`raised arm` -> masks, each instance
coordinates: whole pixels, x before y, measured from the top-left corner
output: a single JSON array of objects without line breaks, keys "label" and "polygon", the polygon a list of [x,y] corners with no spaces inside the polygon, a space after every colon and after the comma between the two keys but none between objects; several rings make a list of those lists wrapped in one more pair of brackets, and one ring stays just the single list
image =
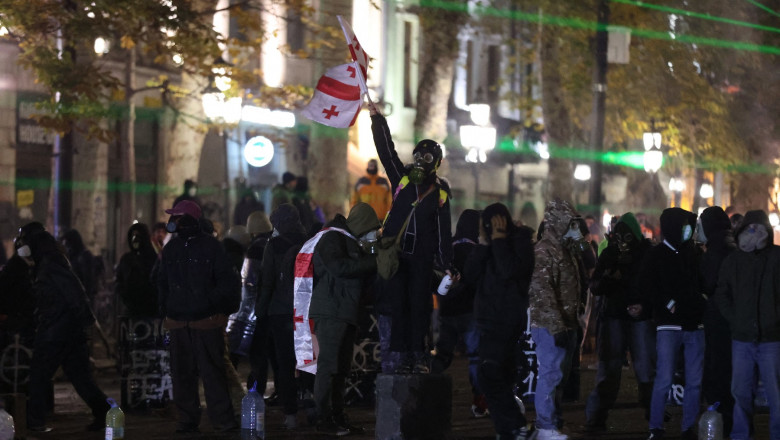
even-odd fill
[{"label": "raised arm", "polygon": [[391,183],[393,190],[397,187],[405,173],[404,164],[399,158],[395,149],[386,119],[381,114],[377,112],[375,106],[370,106],[371,110],[372,128],[373,136],[377,153]]}]

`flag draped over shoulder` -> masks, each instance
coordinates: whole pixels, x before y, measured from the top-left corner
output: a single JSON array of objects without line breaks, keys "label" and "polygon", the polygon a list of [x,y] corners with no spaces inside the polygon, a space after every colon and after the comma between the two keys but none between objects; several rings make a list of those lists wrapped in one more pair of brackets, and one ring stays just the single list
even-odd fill
[{"label": "flag draped over shoulder", "polygon": [[367,76],[370,57],[369,56],[359,42],[349,23],[340,16],[337,16],[345,36],[353,61],[356,61],[360,66],[362,73],[362,79],[364,83],[367,77]]},{"label": "flag draped over shoulder", "polygon": [[304,244],[296,257],[294,280],[294,348],[296,359],[296,369],[313,374],[317,371],[316,361],[319,350],[316,338],[313,331],[313,322],[309,318],[309,311],[313,290],[313,267],[312,258],[315,247],[324,234],[331,231],[336,231],[354,239],[356,238],[343,229],[330,227],[322,230]]},{"label": "flag draped over shoulder", "polygon": [[362,104],[361,91],[359,84],[357,69],[351,63],[337,66],[327,70],[318,82],[312,100],[303,110],[302,114],[313,121],[336,128],[346,128],[354,124]]}]

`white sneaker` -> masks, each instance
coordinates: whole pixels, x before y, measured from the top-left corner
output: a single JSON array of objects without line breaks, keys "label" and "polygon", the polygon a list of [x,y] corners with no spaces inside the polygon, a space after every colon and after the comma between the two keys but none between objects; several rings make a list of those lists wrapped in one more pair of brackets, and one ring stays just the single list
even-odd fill
[{"label": "white sneaker", "polygon": [[533,438],[536,440],[568,440],[568,436],[559,432],[558,430],[554,429],[537,429]]}]

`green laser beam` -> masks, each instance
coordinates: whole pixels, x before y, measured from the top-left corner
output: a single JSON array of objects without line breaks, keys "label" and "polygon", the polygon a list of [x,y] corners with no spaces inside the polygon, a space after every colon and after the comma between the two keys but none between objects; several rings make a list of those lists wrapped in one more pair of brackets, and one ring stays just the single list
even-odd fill
[{"label": "green laser beam", "polygon": [[701,13],[674,8],[635,0],[612,0],[612,2],[625,4],[680,15],[730,24],[740,26],[752,28],[765,31],[780,33],[780,28],[756,24],[724,17],[714,16],[708,13]]},{"label": "green laser beam", "polygon": [[[444,0],[420,0],[421,6],[438,8],[453,11],[467,13],[472,12],[477,15],[490,16],[521,21],[538,22],[549,25],[594,31],[607,30],[613,25],[605,25],[592,21],[578,18],[562,17],[518,11],[503,10],[483,5],[476,7],[470,12],[468,5]],[[642,38],[655,39],[733,49],[780,55],[780,47],[752,43],[689,35],[677,35],[673,36],[667,31],[662,32],[628,27],[634,35]]]},{"label": "green laser beam", "polygon": [[756,1],[752,0],[747,0],[748,2],[749,3],[767,12],[776,16],[780,17],[780,14],[776,12],[770,8]]}]

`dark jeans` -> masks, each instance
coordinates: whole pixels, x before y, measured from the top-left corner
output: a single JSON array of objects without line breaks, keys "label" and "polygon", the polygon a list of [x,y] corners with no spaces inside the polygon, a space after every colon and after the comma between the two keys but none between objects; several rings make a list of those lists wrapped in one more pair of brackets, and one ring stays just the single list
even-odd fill
[{"label": "dark jeans", "polygon": [[525,426],[526,420],[520,411],[513,391],[517,375],[516,348],[520,332],[516,331],[498,332],[488,332],[482,331],[479,335],[479,359],[478,378],[481,390],[485,395],[497,435],[509,435],[518,428]]},{"label": "dark jeans", "polygon": [[392,374],[401,363],[399,353],[391,351],[390,346],[392,322],[392,318],[390,315],[380,314],[378,317],[378,330],[380,347],[381,367],[382,373],[388,374]]},{"label": "dark jeans", "polygon": [[179,413],[179,423],[181,427],[197,427],[200,422],[201,412],[198,379],[202,380],[207,406],[207,412],[212,424],[217,428],[235,425],[236,421],[234,416],[225,369],[224,354],[226,347],[224,336],[224,326],[213,329],[197,330],[186,327],[170,330],[171,376],[173,391],[173,399]]},{"label": "dark jeans", "polygon": [[293,314],[288,315],[272,315],[268,317],[269,321],[269,328],[275,352],[275,356],[278,366],[274,375],[277,393],[283,406],[284,413],[288,415],[297,413],[297,387],[295,376],[296,359],[295,355],[293,342],[294,338],[293,323]]},{"label": "dark jeans", "polygon": [[480,362],[479,357],[479,335],[473,315],[469,314],[450,316],[440,316],[440,325],[439,338],[436,344],[436,354],[433,359],[431,373],[441,373],[449,367],[454,357],[454,350],[460,337],[464,339],[469,360],[469,378],[473,393],[475,396],[481,393],[478,386],[478,366]]},{"label": "dark jeans", "polygon": [[320,349],[314,386],[314,398],[319,418],[323,419],[341,416],[344,411],[344,398],[346,378],[350,371],[353,358],[354,346],[357,330],[355,326],[340,320],[323,318],[315,319],[315,331]]},{"label": "dark jeans", "polygon": [[257,320],[255,331],[251,346],[249,355],[250,369],[250,376],[247,382],[247,388],[251,388],[254,383],[257,382],[257,392],[263,395],[265,394],[268,380],[268,370],[269,362],[274,373],[274,388],[278,389],[277,379],[279,368],[272,339],[270,335],[268,316]]},{"label": "dark jeans", "polygon": [[428,334],[432,307],[432,292],[431,283],[433,271],[433,258],[422,259],[415,256],[408,256],[402,255],[399,261],[399,267],[397,273],[387,284],[388,294],[392,299],[392,324],[390,349],[395,352],[408,353],[420,353],[426,351],[425,339]]},{"label": "dark jeans", "polygon": [[731,340],[731,334],[729,324],[722,316],[715,305],[710,301],[704,316],[705,342],[705,349],[704,372],[702,386],[702,391],[707,402],[711,405],[717,402],[721,402],[717,409],[723,418],[724,433],[728,434],[731,430],[733,423],[733,417],[734,399],[731,394],[732,359]]},{"label": "dark jeans", "polygon": [[655,348],[655,325],[650,321],[632,321],[614,318],[602,318],[598,321],[597,334],[598,368],[595,387],[589,396],[586,407],[586,416],[589,424],[600,425],[606,423],[607,413],[614,405],[620,388],[624,355],[628,349],[630,353],[632,366],[638,382],[640,404],[649,412],[652,384],[655,374],[656,353]]},{"label": "dark jeans", "polygon": [[27,426],[45,426],[45,417],[50,398],[51,381],[57,369],[62,366],[63,370],[78,394],[91,409],[92,413],[96,420],[103,420],[107,411],[110,407],[106,401],[107,397],[100,389],[95,382],[90,367],[87,339],[85,335],[74,335],[71,339],[62,341],[35,341],[30,368],[29,391],[29,399],[27,409]]}]

